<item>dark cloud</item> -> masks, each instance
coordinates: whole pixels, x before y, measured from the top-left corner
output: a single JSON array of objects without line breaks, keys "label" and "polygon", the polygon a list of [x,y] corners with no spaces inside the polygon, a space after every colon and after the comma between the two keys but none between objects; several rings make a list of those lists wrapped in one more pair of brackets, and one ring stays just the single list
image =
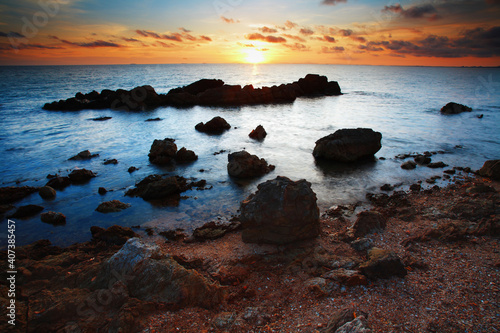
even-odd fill
[{"label": "dark cloud", "polygon": [[341,3],[345,3],[348,1],[346,0],[323,0],[321,3],[321,4],[326,5],[335,5]]},{"label": "dark cloud", "polygon": [[385,50],[381,47],[376,45],[380,45],[380,43],[376,42],[368,42],[367,44],[358,46],[358,49],[362,50],[376,52]]},{"label": "dark cloud", "polygon": [[366,38],[359,36],[350,36],[350,38],[361,43],[365,43],[366,42]]},{"label": "dark cloud", "polygon": [[307,51],[310,49],[305,45],[300,43],[297,43],[293,44],[285,44],[283,45],[290,49],[296,51]]},{"label": "dark cloud", "polygon": [[188,33],[192,31],[190,30],[189,30],[183,27],[180,27],[179,30],[185,33]]},{"label": "dark cloud", "polygon": [[113,42],[98,40],[90,42],[78,43],[62,39],[56,36],[49,36],[49,38],[57,40],[65,44],[78,47],[93,48],[106,47],[110,47],[119,48],[124,46]]},{"label": "dark cloud", "polygon": [[417,5],[407,8],[409,9],[405,9],[399,4],[395,4],[397,5],[385,6],[381,11],[386,13],[390,12],[398,14],[405,18],[414,19],[423,18],[425,17],[431,20],[435,20],[440,18],[440,16],[436,14],[437,12],[436,8],[430,4]]},{"label": "dark cloud", "polygon": [[259,33],[251,33],[253,34],[246,35],[245,38],[249,40],[258,40],[270,43],[286,43],[286,39],[282,37],[278,37],[270,35],[266,36],[263,35]]},{"label": "dark cloud", "polygon": [[308,28],[301,28],[299,32],[300,34],[307,35],[313,35],[314,33],[314,31],[312,29]]},{"label": "dark cloud", "polygon": [[21,38],[26,38],[25,36],[21,34],[16,32],[11,31],[8,33],[0,32],[0,37],[4,37]]},{"label": "dark cloud", "polygon": [[53,46],[37,44],[18,44],[20,45],[12,46],[10,47],[13,49],[23,50],[26,49],[34,49],[38,50],[43,49],[50,49],[48,50],[57,49],[62,49],[62,47],[57,46]]},{"label": "dark cloud", "polygon": [[134,38],[130,38],[122,37],[121,39],[127,42],[138,42],[143,43],[139,40]]},{"label": "dark cloud", "polygon": [[323,38],[325,41],[332,43],[336,42],[335,38],[330,36],[324,35]]},{"label": "dark cloud", "polygon": [[258,30],[262,32],[263,33],[277,33],[278,31],[278,30],[274,28],[270,28],[266,26],[259,28]]},{"label": "dark cloud", "polygon": [[345,37],[351,36],[353,34],[353,30],[349,29],[341,29],[337,32],[340,34]]},{"label": "dark cloud", "polygon": [[170,43],[169,44],[159,41],[157,41],[156,44],[162,47],[169,48],[175,46],[174,44]]},{"label": "dark cloud", "polygon": [[157,39],[169,40],[173,41],[182,42],[182,38],[180,34],[178,33],[174,33],[169,35],[163,34],[159,34],[155,32],[144,30],[136,30],[136,33],[144,37],[151,37]]},{"label": "dark cloud", "polygon": [[337,46],[335,47],[329,47],[323,46],[321,52],[322,53],[341,53],[345,51],[344,47]]},{"label": "dark cloud", "polygon": [[198,37],[200,38],[199,39],[202,41],[212,41],[212,40],[211,38],[207,36],[202,35]]},{"label": "dark cloud", "polygon": [[295,40],[304,43],[302,42],[307,42],[302,37],[288,34],[282,34],[283,37]]}]

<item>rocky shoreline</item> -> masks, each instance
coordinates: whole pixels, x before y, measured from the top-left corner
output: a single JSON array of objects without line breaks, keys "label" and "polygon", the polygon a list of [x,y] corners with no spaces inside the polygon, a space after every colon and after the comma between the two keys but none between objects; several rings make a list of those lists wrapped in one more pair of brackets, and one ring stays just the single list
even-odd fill
[{"label": "rocky shoreline", "polygon": [[[127,111],[142,111],[163,106],[184,107],[189,107],[197,105],[206,106],[236,106],[262,104],[290,103],[299,97],[332,96],[342,94],[339,84],[335,81],[328,81],[327,77],[314,74],[310,74],[292,83],[269,87],[255,88],[251,85],[244,86],[238,85],[228,85],[218,79],[202,79],[186,86],[172,89],[166,94],[158,94],[153,87],[146,85],[129,90],[118,89],[114,91],[106,89],[101,92],[93,91],[86,94],[79,92],[73,98],[47,103],[42,107],[46,110],[59,111],[75,111],[87,109],[107,109]],[[106,120],[110,118],[99,118],[93,120]]]},{"label": "rocky shoreline", "polygon": [[[93,241],[61,248],[42,240],[17,250],[18,283],[17,298],[17,330],[32,332],[85,332],[90,331],[123,332],[209,332],[273,331],[278,332],[461,332],[465,331],[486,332],[498,330],[500,248],[499,189],[497,163],[488,163],[481,174],[490,178],[457,171],[451,184],[445,188],[433,187],[425,191],[414,185],[408,193],[394,188],[389,192],[368,195],[372,205],[361,209],[357,204],[333,207],[320,215],[317,236],[276,245],[246,242],[236,219],[228,229],[213,224],[198,232],[198,237],[175,237],[175,233],[141,238],[132,229],[115,226],[108,229],[92,227]],[[1,304],[6,306],[8,286],[2,261]],[[2,332],[12,329],[3,321]]]}]

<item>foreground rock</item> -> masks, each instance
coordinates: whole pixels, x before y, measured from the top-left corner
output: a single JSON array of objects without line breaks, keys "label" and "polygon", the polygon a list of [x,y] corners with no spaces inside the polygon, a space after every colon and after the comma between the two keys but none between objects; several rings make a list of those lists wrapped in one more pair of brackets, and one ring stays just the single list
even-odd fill
[{"label": "foreground rock", "polygon": [[108,213],[119,212],[130,207],[131,207],[131,205],[126,203],[121,202],[118,200],[111,200],[113,201],[109,201],[101,203],[95,210],[101,213]]},{"label": "foreground rock", "polygon": [[230,129],[231,127],[229,123],[223,118],[219,116],[216,116],[206,123],[201,122],[196,125],[195,128],[198,131],[210,134],[221,134],[225,131]]},{"label": "foreground rock", "polygon": [[110,244],[123,245],[128,239],[139,236],[134,232],[133,232],[131,228],[118,226],[119,225],[114,225],[106,229],[97,226],[93,226],[90,228],[93,239],[103,241]]},{"label": "foreground rock", "polygon": [[135,88],[129,91],[120,89],[115,91],[109,90],[104,90],[100,93],[96,91],[87,94],[77,93],[74,98],[46,103],[43,108],[47,110],[63,110],[74,111],[86,109],[109,109],[127,111],[140,111],[155,108],[161,106],[188,107],[196,105],[213,106],[236,106],[258,104],[283,103],[291,103],[297,98],[303,96],[330,96],[342,94],[339,84],[335,81],[328,81],[327,77],[316,74],[309,74],[304,77],[292,83],[269,87],[255,88],[251,85],[244,86],[243,88],[239,85],[226,85],[222,80],[210,79],[203,79],[184,87],[174,88],[166,94],[157,94],[153,87],[147,85]]},{"label": "foreground rock", "polygon": [[228,155],[228,162],[227,166],[228,174],[233,177],[240,178],[249,178],[258,177],[268,173],[275,169],[275,165],[268,165],[266,159],[260,158],[245,151],[240,151]]},{"label": "foreground rock", "polygon": [[376,248],[372,248],[368,253],[369,257],[368,261],[360,265],[359,270],[370,279],[375,279],[379,278],[386,279],[395,276],[402,277],[406,276],[407,272],[401,260],[393,251]]},{"label": "foreground rock", "polygon": [[258,190],[241,203],[241,213],[240,220],[242,224],[242,238],[245,243],[265,243],[284,244],[316,237],[320,232],[319,219],[319,212],[316,195],[311,188],[311,184],[305,180],[293,181],[285,177],[278,177],[258,185]]},{"label": "foreground rock", "polygon": [[234,222],[222,224],[218,224],[215,222],[209,222],[200,227],[196,228],[193,232],[193,236],[197,241],[211,240],[223,237],[225,235],[230,232],[232,232],[240,229],[241,225],[239,222]]},{"label": "foreground rock", "polygon": [[314,158],[322,158],[335,161],[344,162],[351,162],[372,156],[381,149],[381,141],[382,137],[381,133],[373,131],[372,129],[360,128],[355,129],[342,129],[338,130],[334,133],[322,138],[316,142],[316,145],[313,152]]},{"label": "foreground rock", "polygon": [[7,187],[0,187],[0,203],[1,205],[13,203],[26,197],[39,190],[39,187],[24,186],[20,187],[12,186]]},{"label": "foreground rock", "polygon": [[8,218],[27,218],[37,214],[43,210],[44,208],[40,206],[31,204],[29,205],[21,206]]},{"label": "foreground rock", "polygon": [[362,237],[368,234],[373,232],[378,231],[385,229],[386,225],[386,220],[380,212],[374,211],[363,211],[358,214],[357,218],[352,227],[351,230],[353,238],[357,238]]},{"label": "foreground rock", "polygon": [[250,138],[260,141],[264,139],[267,135],[267,133],[262,125],[258,125],[254,130],[253,129],[249,135]]},{"label": "foreground rock", "polygon": [[495,180],[500,181],[500,160],[487,160],[483,165],[479,171],[479,173],[481,176],[490,178]]},{"label": "foreground rock", "polygon": [[154,140],[149,152],[148,156],[151,163],[159,165],[165,165],[170,164],[174,161],[181,163],[186,163],[191,162],[197,160],[198,156],[194,152],[183,147],[177,152],[177,146],[174,139],[166,138],[162,140]]},{"label": "foreground rock", "polygon": [[443,114],[458,114],[464,112],[471,112],[472,110],[473,109],[469,107],[464,105],[452,102],[450,102],[441,108],[440,112]]}]

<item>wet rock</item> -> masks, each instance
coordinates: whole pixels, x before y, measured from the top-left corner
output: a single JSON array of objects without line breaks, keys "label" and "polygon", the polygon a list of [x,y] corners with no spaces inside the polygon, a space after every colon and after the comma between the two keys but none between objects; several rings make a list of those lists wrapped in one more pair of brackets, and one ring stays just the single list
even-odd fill
[{"label": "wet rock", "polygon": [[329,82],[326,76],[321,76],[317,74],[307,74],[305,77],[298,80],[298,84],[305,95],[340,95],[341,91],[339,86],[337,82],[333,81]]},{"label": "wet rock", "polygon": [[121,202],[118,200],[111,200],[113,201],[109,201],[101,203],[95,210],[101,213],[108,213],[119,212],[127,208],[131,207],[131,205],[126,203]]},{"label": "wet rock", "polygon": [[124,195],[131,196],[137,196],[142,198],[145,200],[152,200],[165,198],[173,195],[177,195],[183,191],[187,190],[186,180],[183,178],[174,176],[165,178],[159,175],[150,175],[142,180],[137,185],[136,183],[136,188],[128,190]]},{"label": "wet rock", "polygon": [[419,164],[420,165],[425,165],[431,163],[431,158],[427,156],[423,155],[419,155],[414,158],[415,163]]},{"label": "wet rock", "polygon": [[107,193],[108,192],[107,189],[106,189],[103,187],[99,187],[98,189],[98,193],[101,195],[103,195]]},{"label": "wet rock", "polygon": [[389,184],[385,184],[383,185],[379,188],[383,191],[392,191],[394,188],[395,187]]},{"label": "wet rock", "polygon": [[39,191],[39,194],[43,199],[47,200],[54,199],[56,196],[56,192],[52,187],[48,186],[43,186],[45,187],[41,187]]},{"label": "wet rock", "polygon": [[250,178],[257,177],[261,176],[270,172],[276,168],[272,165],[268,165],[266,159],[260,158],[245,151],[239,151],[228,155],[228,160],[227,169],[230,176],[238,178]]},{"label": "wet rock", "polygon": [[211,240],[223,237],[226,234],[240,229],[242,223],[236,222],[229,223],[223,224],[218,224],[214,222],[209,222],[200,227],[195,229],[193,233],[193,237],[197,240],[201,241],[206,240]]},{"label": "wet rock", "polygon": [[149,118],[146,120],[144,121],[146,122],[161,121],[162,119],[158,117],[156,118]]},{"label": "wet rock", "polygon": [[332,283],[326,279],[325,279],[321,277],[317,277],[309,279],[305,283],[305,288],[310,291],[316,293],[318,293],[322,295],[327,295],[332,291],[333,287]]},{"label": "wet rock", "polygon": [[335,311],[328,321],[326,328],[325,328],[320,332],[323,333],[333,333],[337,332],[337,328],[338,329],[347,323],[350,322],[355,319],[355,312],[354,308],[343,308],[343,309]]},{"label": "wet rock", "polygon": [[196,125],[195,128],[198,131],[211,134],[221,134],[225,131],[230,129],[231,128],[230,124],[228,124],[226,120],[221,117],[217,116],[212,119],[206,123],[206,124],[202,122]]},{"label": "wet rock", "polygon": [[410,185],[410,190],[413,192],[419,192],[421,189],[421,185],[419,184],[414,184]]},{"label": "wet rock", "polygon": [[441,161],[439,162],[429,163],[427,166],[427,167],[432,168],[443,168],[448,166],[448,165]]},{"label": "wet rock", "polygon": [[258,125],[254,130],[253,129],[249,135],[250,138],[257,140],[263,140],[267,135],[267,133],[262,125]]},{"label": "wet rock", "polygon": [[103,164],[105,165],[114,164],[114,165],[118,164],[118,161],[115,159],[108,159],[104,161]]},{"label": "wet rock", "polygon": [[42,222],[47,223],[54,225],[62,225],[66,224],[66,217],[64,214],[56,212],[50,211],[41,214],[41,220]]},{"label": "wet rock", "polygon": [[0,187],[0,204],[9,204],[15,202],[24,198],[39,190],[39,187],[24,186],[20,187],[12,186],[7,187]]},{"label": "wet rock", "polygon": [[90,230],[93,238],[94,239],[103,241],[107,243],[119,245],[125,244],[127,240],[134,237],[139,237],[135,232],[133,232],[131,228],[123,227],[116,225],[114,225],[106,229],[96,226],[92,226]]},{"label": "wet rock", "polygon": [[316,142],[316,145],[313,152],[314,158],[324,158],[330,160],[342,162],[351,162],[372,156],[380,150],[382,137],[381,133],[373,131],[372,129],[360,128],[355,129],[342,129],[338,130],[334,133],[322,138]]},{"label": "wet rock", "polygon": [[500,181],[500,160],[487,160],[483,165],[479,171],[479,175],[490,178],[495,180]]},{"label": "wet rock", "polygon": [[179,89],[186,93],[193,95],[197,95],[210,89],[213,89],[221,87],[225,84],[222,80],[214,79],[201,79],[182,88],[177,88]]},{"label": "wet rock", "polygon": [[90,120],[97,121],[104,121],[112,119],[112,117],[106,116],[100,116],[102,117],[93,118]]},{"label": "wet rock", "polygon": [[99,154],[91,154],[89,150],[85,150],[70,158],[68,159],[71,160],[88,160],[99,156]]},{"label": "wet rock", "polygon": [[37,214],[43,210],[44,208],[40,206],[36,205],[24,205],[26,206],[21,206],[8,218],[25,218],[30,217]]},{"label": "wet rock", "polygon": [[400,258],[393,251],[376,248],[372,248],[368,254],[369,260],[359,266],[359,270],[366,276],[370,279],[375,279],[380,278],[385,279],[394,276],[402,277],[406,276],[407,272]]},{"label": "wet rock", "polygon": [[450,102],[441,108],[440,112],[443,114],[458,114],[464,112],[471,112],[472,108],[469,107],[464,105],[453,102]]},{"label": "wet rock", "polygon": [[378,231],[385,229],[386,225],[386,220],[380,212],[374,211],[363,211],[358,214],[357,219],[354,223],[351,229],[354,238],[362,237],[368,234],[373,232]]},{"label": "wet rock", "polygon": [[366,197],[369,201],[375,205],[380,207],[384,207],[388,205],[390,200],[390,198],[388,194],[384,193],[378,193],[376,194],[372,193],[368,193],[367,192]]},{"label": "wet rock", "polygon": [[413,161],[407,161],[401,164],[401,168],[405,170],[411,170],[416,168],[417,164]]},{"label": "wet rock", "polygon": [[71,182],[75,184],[79,184],[87,182],[92,178],[96,177],[96,176],[91,170],[83,169],[74,169],[68,176]]},{"label": "wet rock", "polygon": [[57,190],[62,190],[68,186],[71,185],[71,181],[69,177],[64,177],[56,176],[56,177],[49,180],[45,186],[51,187]]},{"label": "wet rock", "polygon": [[151,163],[161,165],[168,164],[172,162],[176,155],[177,147],[174,139],[167,138],[163,140],[154,140],[149,152],[148,156]]},{"label": "wet rock", "polygon": [[311,188],[311,184],[305,180],[293,181],[285,177],[278,176],[276,179],[267,181],[258,185],[258,190],[241,203],[241,214],[240,219],[243,228],[242,235],[243,241],[249,243],[268,243],[283,244],[316,237],[319,233],[320,228],[319,221],[319,212],[316,195]]},{"label": "wet rock", "polygon": [[130,166],[132,167],[129,167],[127,171],[130,173],[132,173],[140,169],[134,166]]},{"label": "wet rock", "polygon": [[198,156],[192,150],[188,150],[184,147],[183,147],[176,153],[175,158],[175,160],[179,163],[187,163],[192,162],[198,159]]}]

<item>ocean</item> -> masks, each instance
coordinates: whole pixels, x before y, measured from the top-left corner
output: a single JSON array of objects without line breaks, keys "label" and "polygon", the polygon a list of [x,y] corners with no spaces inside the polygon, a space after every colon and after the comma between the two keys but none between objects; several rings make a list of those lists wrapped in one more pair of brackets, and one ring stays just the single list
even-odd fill
[{"label": "ocean", "polygon": [[[383,183],[400,184],[402,189],[419,180],[442,174],[442,170],[423,167],[408,171],[400,168],[401,161],[395,155],[414,152],[441,151],[432,159],[454,166],[480,168],[486,159],[500,159],[500,68],[454,68],[327,65],[176,64],[166,65],[67,66],[0,67],[0,162],[1,186],[44,186],[47,174],[65,174],[76,167],[90,169],[99,175],[86,184],[70,186],[58,192],[55,201],[45,201],[36,193],[14,205],[38,204],[46,211],[62,212],[68,218],[65,226],[54,226],[41,222],[39,215],[16,221],[16,245],[24,245],[40,239],[48,239],[55,245],[65,245],[90,240],[90,226],[108,227],[112,225],[149,227],[158,231],[181,228],[189,232],[208,221],[226,221],[236,214],[241,201],[256,190],[258,184],[279,175],[296,180],[304,178],[311,182],[322,211],[334,205],[364,201],[367,192],[377,192]],[[45,103],[72,97],[78,92],[108,89],[130,89],[142,85],[152,85],[159,94],[204,78],[218,78],[229,84],[268,86],[295,81],[309,73],[320,74],[338,82],[344,95],[318,98],[299,98],[292,104],[233,107],[196,107],[180,109],[165,107],[143,112],[131,112],[116,110],[86,110],[75,112],[46,111],[41,108]],[[348,165],[316,162],[312,155],[315,141],[342,128],[366,127],[382,133],[382,149],[376,154],[377,162]],[[145,177],[155,173],[181,176],[194,179],[205,179],[212,189],[187,191],[178,206],[156,206],[137,198],[124,197],[124,192]],[[228,153],[244,149],[265,159],[277,169],[263,177],[243,182],[235,181],[228,176],[226,168]],[[194,150],[199,157],[195,163],[170,167],[151,166],[147,158],[153,140],[175,138],[177,146]],[[195,124],[209,120],[215,116],[223,116],[233,128],[220,136],[208,135],[194,131]],[[132,204],[130,208],[118,213],[104,214],[95,211],[99,203],[115,199]],[[474,112],[446,116],[440,114],[439,109],[451,100],[472,107]],[[256,142],[247,136],[260,123],[269,134],[263,142]],[[87,149],[100,156],[89,161],[67,161],[72,156]],[[0,224],[0,248],[7,245],[7,223],[5,217]],[[116,165],[103,165],[103,160],[113,158],[120,162]],[[110,115],[110,120],[97,122],[90,119]],[[97,194],[99,186],[110,190],[104,195]],[[140,168],[135,173],[127,173],[129,166]],[[157,117],[163,121],[144,122]]]}]

